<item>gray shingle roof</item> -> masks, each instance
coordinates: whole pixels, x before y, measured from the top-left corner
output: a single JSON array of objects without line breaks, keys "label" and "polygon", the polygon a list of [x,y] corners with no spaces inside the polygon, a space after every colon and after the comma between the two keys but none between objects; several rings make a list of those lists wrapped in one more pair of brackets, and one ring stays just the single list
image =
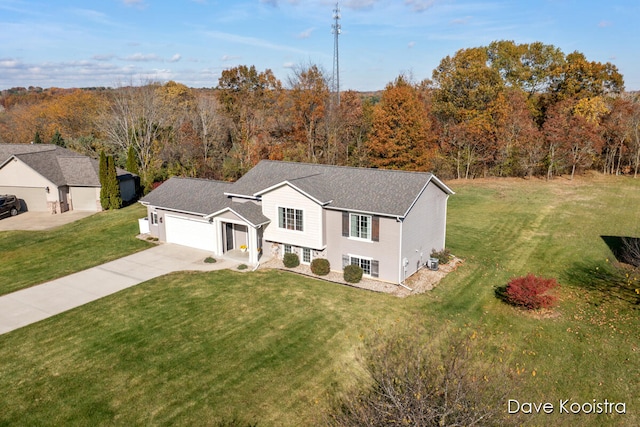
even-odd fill
[{"label": "gray shingle roof", "polygon": [[238,203],[233,201],[223,193],[234,185],[228,182],[200,179],[172,177],[139,201],[144,203],[173,210],[198,214],[205,216],[218,212],[227,208],[232,210],[253,224],[257,225],[270,221],[262,213],[261,207],[252,202]]},{"label": "gray shingle roof", "polygon": [[[67,185],[75,186],[100,187],[99,176],[99,164],[97,160],[58,146],[49,144],[0,144],[0,165],[14,155],[57,186]],[[133,174],[116,167],[116,172],[119,179],[130,178]]]},{"label": "gray shingle roof", "polygon": [[[228,193],[238,195],[252,196],[259,195],[262,191],[285,181],[290,183],[330,208],[349,210],[398,216],[404,216],[426,185],[434,176],[430,173],[348,167],[275,161],[262,161],[235,183]],[[454,193],[436,178],[434,182],[448,194]]]}]

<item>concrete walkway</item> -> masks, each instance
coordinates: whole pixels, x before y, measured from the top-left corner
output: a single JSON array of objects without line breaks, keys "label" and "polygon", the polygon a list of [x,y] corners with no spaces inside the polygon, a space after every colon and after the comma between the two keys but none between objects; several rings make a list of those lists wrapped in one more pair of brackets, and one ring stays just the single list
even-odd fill
[{"label": "concrete walkway", "polygon": [[235,267],[240,263],[227,259],[218,259],[216,263],[205,263],[204,258],[211,256],[209,252],[172,244],[163,244],[147,250],[92,268],[35,286],[8,294],[0,297],[0,335],[90,302],[153,278],[173,272],[190,270],[209,271]]}]

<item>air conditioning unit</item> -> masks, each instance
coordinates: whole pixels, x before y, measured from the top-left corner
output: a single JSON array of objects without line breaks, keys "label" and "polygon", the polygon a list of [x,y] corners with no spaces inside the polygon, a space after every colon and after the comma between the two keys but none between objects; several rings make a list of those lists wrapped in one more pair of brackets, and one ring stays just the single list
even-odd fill
[{"label": "air conditioning unit", "polygon": [[430,270],[437,271],[439,267],[439,262],[438,258],[429,258],[428,265],[428,267]]}]

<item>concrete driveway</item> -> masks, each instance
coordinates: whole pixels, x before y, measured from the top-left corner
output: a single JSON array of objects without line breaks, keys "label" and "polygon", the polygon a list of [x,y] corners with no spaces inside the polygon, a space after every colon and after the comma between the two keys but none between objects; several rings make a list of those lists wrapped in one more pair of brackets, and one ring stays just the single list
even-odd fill
[{"label": "concrete driveway", "polygon": [[216,263],[205,263],[204,258],[211,256],[209,252],[172,244],[162,244],[150,249],[89,269],[42,284],[8,294],[0,297],[0,334],[8,332],[52,316],[162,275],[177,271],[209,271],[235,267],[240,263],[227,259],[218,259]]},{"label": "concrete driveway", "polygon": [[0,220],[0,231],[23,230],[33,230],[38,231],[50,229],[62,225],[96,214],[96,212],[86,211],[70,211],[60,214],[52,214],[49,212],[42,212],[31,211],[19,213],[17,216],[3,216]]}]

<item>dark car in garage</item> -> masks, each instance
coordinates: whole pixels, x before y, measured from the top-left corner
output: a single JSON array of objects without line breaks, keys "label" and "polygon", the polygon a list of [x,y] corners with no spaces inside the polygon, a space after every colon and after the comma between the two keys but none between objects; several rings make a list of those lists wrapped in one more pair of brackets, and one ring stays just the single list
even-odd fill
[{"label": "dark car in garage", "polygon": [[20,210],[21,206],[19,199],[13,195],[0,195],[0,217],[8,215],[13,216],[17,215]]}]

